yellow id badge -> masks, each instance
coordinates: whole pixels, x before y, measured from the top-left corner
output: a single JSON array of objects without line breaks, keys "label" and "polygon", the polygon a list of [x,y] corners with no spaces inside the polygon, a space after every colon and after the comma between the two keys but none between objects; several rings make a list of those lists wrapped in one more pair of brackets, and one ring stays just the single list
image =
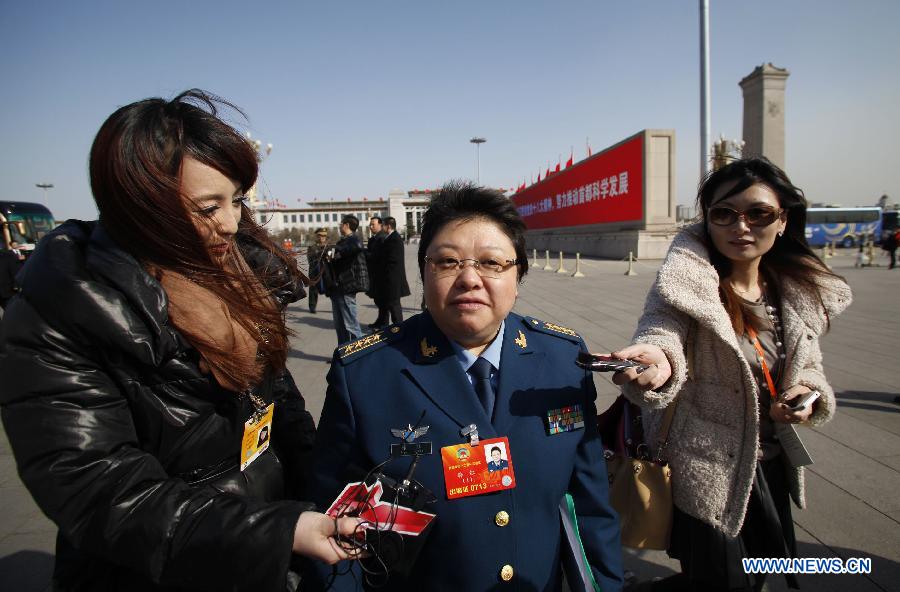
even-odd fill
[{"label": "yellow id badge", "polygon": [[243,471],[263,453],[269,446],[271,439],[271,434],[274,409],[274,403],[270,403],[261,417],[258,420],[252,417],[246,421],[243,436],[241,448],[241,471]]}]

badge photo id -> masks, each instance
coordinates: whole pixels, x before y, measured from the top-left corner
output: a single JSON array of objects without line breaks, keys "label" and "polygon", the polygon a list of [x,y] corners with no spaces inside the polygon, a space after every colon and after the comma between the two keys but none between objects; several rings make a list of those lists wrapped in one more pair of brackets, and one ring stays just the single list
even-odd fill
[{"label": "badge photo id", "polygon": [[462,443],[440,448],[448,500],[453,499],[490,493],[516,487],[513,463],[507,437],[480,440],[478,447],[467,443]]},{"label": "badge photo id", "polygon": [[245,422],[240,455],[241,461],[240,468],[242,472],[263,453],[267,450],[271,442],[271,435],[274,410],[274,402],[267,406],[265,411],[259,419],[252,417]]}]

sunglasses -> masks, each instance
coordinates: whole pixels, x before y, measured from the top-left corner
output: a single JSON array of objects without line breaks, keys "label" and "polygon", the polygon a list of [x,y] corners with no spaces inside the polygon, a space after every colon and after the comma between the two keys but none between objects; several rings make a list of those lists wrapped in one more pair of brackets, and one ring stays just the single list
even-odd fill
[{"label": "sunglasses", "polygon": [[749,226],[758,227],[765,227],[770,225],[780,218],[785,210],[778,208],[774,208],[770,206],[755,206],[743,211],[739,211],[725,206],[714,206],[709,209],[707,213],[707,220],[711,223],[718,226],[729,226],[735,224],[741,217]]}]

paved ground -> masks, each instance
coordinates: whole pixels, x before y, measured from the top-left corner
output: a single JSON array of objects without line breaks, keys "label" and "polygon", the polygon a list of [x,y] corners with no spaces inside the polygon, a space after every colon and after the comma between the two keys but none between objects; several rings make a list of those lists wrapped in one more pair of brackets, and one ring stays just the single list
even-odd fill
[{"label": "paved ground", "polygon": [[[801,576],[803,588],[825,591],[853,590],[858,592],[900,590],[900,406],[892,401],[900,392],[896,382],[900,358],[899,271],[887,271],[883,257],[880,268],[853,269],[853,258],[848,252],[829,261],[837,272],[846,276],[854,291],[855,302],[822,341],[827,374],[839,397],[839,412],[832,422],[820,429],[804,430],[804,439],[817,463],[807,471],[808,510],[793,512],[802,557],[871,557],[873,570],[870,575]],[[583,262],[584,279],[533,268],[521,289],[516,311],[569,326],[580,332],[594,352],[610,351],[628,343],[659,262],[636,263],[637,276],[624,276],[625,263],[592,260]],[[48,591],[55,529],[40,513],[19,481],[5,435],[0,444],[0,590]],[[335,340],[328,299],[323,299],[316,316],[308,313],[304,302],[289,309],[289,322],[297,334],[288,364],[306,396],[312,414],[318,419],[325,390],[325,375]],[[626,565],[642,579],[669,574],[677,566],[661,552],[628,553]],[[615,386],[605,377],[598,375],[599,409],[605,408],[618,395]],[[413,294],[403,302],[408,315],[416,312],[421,298],[421,284],[411,280]],[[373,322],[377,311],[369,299],[360,297],[361,322]],[[416,278],[413,246],[406,255],[409,278]],[[781,578],[772,578],[771,590],[786,590]]]}]

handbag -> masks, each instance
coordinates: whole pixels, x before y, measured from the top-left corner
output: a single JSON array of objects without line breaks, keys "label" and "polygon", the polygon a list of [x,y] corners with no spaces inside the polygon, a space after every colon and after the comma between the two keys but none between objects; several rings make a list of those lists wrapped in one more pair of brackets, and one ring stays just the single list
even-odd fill
[{"label": "handbag", "polygon": [[664,550],[668,548],[672,522],[673,505],[671,487],[671,469],[663,457],[675,409],[675,401],[667,407],[658,439],[659,445],[655,455],[651,455],[643,437],[643,428],[639,407],[630,403],[621,394],[609,409],[598,416],[598,426],[605,449],[604,454],[607,466],[610,502],[619,515],[622,545],[632,548]]}]

